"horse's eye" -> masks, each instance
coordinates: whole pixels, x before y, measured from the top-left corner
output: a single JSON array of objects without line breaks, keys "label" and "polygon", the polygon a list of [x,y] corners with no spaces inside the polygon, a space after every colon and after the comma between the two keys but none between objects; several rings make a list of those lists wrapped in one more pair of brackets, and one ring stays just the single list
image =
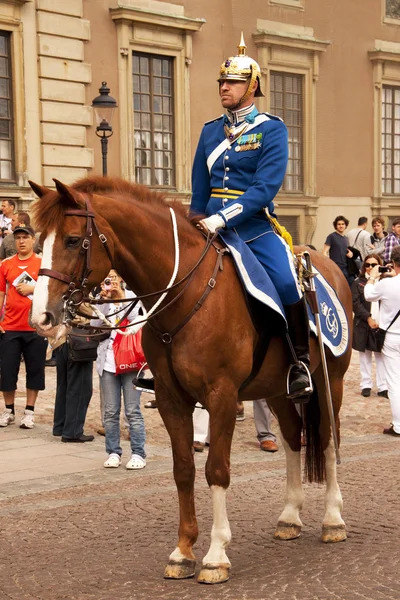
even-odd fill
[{"label": "horse's eye", "polygon": [[74,248],[78,246],[81,238],[77,236],[71,237],[73,236],[66,238],[65,243],[65,247],[68,248]]}]

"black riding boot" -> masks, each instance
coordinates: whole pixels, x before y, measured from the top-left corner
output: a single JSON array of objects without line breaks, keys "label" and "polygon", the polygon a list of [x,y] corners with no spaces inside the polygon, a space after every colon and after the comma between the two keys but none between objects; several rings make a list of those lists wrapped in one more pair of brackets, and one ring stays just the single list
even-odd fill
[{"label": "black riding boot", "polygon": [[290,340],[295,357],[292,355],[292,364],[289,370],[288,377],[288,397],[296,403],[308,403],[309,397],[313,390],[311,378],[309,371],[310,362],[309,347],[309,332],[308,317],[304,298],[295,304],[284,306],[288,325],[288,331]]}]

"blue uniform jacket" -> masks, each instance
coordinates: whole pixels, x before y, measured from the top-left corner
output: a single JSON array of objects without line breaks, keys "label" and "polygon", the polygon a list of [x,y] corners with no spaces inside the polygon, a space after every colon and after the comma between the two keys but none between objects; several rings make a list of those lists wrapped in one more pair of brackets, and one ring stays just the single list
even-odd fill
[{"label": "blue uniform jacket", "polygon": [[235,142],[229,142],[225,136],[223,116],[204,125],[195,156],[192,174],[192,191],[191,212],[210,216],[217,213],[223,217],[227,229],[234,229],[244,241],[250,241],[271,230],[270,224],[263,210],[266,206],[271,214],[274,210],[273,200],[282,185],[287,165],[288,142],[286,126],[280,118],[264,113],[260,113],[255,109],[251,114],[255,119]]}]

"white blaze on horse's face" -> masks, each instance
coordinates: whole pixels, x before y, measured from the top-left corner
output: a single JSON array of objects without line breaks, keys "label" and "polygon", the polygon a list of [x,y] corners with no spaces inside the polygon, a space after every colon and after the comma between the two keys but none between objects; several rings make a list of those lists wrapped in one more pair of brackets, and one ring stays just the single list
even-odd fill
[{"label": "white blaze on horse's face", "polygon": [[[44,332],[48,331],[54,327],[48,322],[47,311],[49,293],[48,289],[50,278],[47,276],[40,275],[35,286],[31,312],[31,319],[33,326],[40,329]],[[48,234],[44,242],[41,268],[51,269],[53,260],[53,248],[56,236],[56,232],[54,231]]]}]

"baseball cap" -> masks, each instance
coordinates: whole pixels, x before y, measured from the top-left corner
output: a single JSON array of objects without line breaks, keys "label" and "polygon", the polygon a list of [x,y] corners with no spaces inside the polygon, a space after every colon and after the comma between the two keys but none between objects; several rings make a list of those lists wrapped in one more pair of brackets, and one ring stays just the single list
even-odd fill
[{"label": "baseball cap", "polygon": [[14,235],[17,233],[22,232],[26,233],[34,237],[35,236],[35,232],[31,226],[27,225],[18,225],[14,230]]}]

